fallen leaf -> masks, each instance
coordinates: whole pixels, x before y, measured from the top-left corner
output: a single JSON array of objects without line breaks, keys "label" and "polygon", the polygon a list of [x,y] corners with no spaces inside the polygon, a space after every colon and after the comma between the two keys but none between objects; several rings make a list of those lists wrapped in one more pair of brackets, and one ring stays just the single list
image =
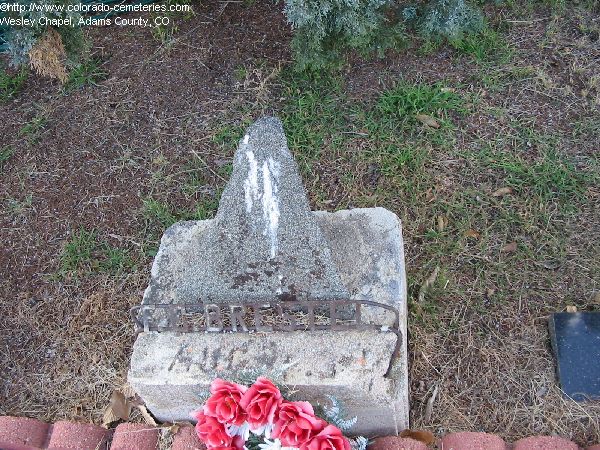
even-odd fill
[{"label": "fallen leaf", "polygon": [[500,250],[503,252],[508,253],[515,252],[517,249],[517,244],[516,242],[512,242],[507,244]]},{"label": "fallen leaf", "polygon": [[468,229],[464,234],[465,237],[469,237],[477,239],[480,237],[480,233],[475,230],[471,229]]},{"label": "fallen leaf", "polygon": [[435,200],[436,198],[436,196],[434,190],[431,188],[429,188],[426,192],[426,201],[429,203]]},{"label": "fallen leaf", "polygon": [[566,312],[571,313],[576,313],[577,311],[577,307],[573,305],[568,305],[566,308]]},{"label": "fallen leaf", "polygon": [[416,115],[417,120],[418,120],[427,126],[433,128],[440,128],[440,125],[437,120],[430,116],[422,114],[418,114],[419,115]]},{"label": "fallen leaf", "polygon": [[446,216],[442,215],[441,215],[437,217],[437,224],[438,232],[442,233],[447,226],[448,224],[448,219]]},{"label": "fallen leaf", "polygon": [[109,405],[105,409],[103,416],[102,423],[103,427],[108,427],[111,423],[120,419],[124,421],[127,421],[131,412],[132,406],[130,402],[126,399],[124,394],[116,390],[112,392]]},{"label": "fallen leaf", "polygon": [[430,422],[433,411],[433,405],[436,399],[438,391],[438,385],[435,385],[433,392],[429,399],[428,398],[425,410],[424,417],[425,422]]},{"label": "fallen leaf", "polygon": [[168,432],[173,436],[177,434],[181,427],[181,425],[177,423],[175,423],[168,427]]},{"label": "fallen leaf", "polygon": [[513,189],[509,187],[502,187],[493,192],[492,195],[494,197],[501,197],[505,195],[513,193]]},{"label": "fallen leaf", "polygon": [[600,292],[597,292],[594,296],[592,302],[596,304],[600,305]]},{"label": "fallen leaf", "polygon": [[400,433],[400,437],[405,438],[410,438],[421,442],[426,445],[430,445],[436,442],[435,436],[431,432],[423,430],[414,430],[406,429]]},{"label": "fallen leaf", "polygon": [[455,92],[455,89],[450,87],[444,87],[440,89],[441,92],[446,93],[451,93]]},{"label": "fallen leaf", "polygon": [[422,303],[428,290],[432,287],[436,280],[439,274],[440,268],[439,266],[436,266],[434,270],[421,286],[419,290],[418,297],[418,303]]},{"label": "fallen leaf", "polygon": [[137,408],[140,412],[144,419],[147,424],[153,426],[157,426],[157,423],[152,416],[148,411],[145,405],[141,404],[142,405],[136,405]]}]

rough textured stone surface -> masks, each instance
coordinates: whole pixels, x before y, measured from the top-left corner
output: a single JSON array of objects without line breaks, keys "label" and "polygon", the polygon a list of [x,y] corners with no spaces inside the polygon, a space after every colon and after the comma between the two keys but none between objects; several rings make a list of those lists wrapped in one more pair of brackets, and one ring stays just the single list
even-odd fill
[{"label": "rough textured stone surface", "polygon": [[[295,362],[281,374],[282,380],[298,389],[298,398],[323,402],[325,394],[338,395],[351,415],[358,415],[358,423],[350,432],[373,436],[395,434],[408,426],[408,397],[406,339],[402,342],[397,358],[390,358],[397,342],[392,332],[366,331],[285,332],[242,334],[211,334],[141,333],[135,344],[128,380],[160,420],[189,420],[189,412],[200,406],[198,396],[215,377],[236,378],[246,369],[256,369],[268,375],[269,369],[279,369]],[[391,305],[399,310],[402,334],[406,337],[406,286],[401,226],[395,214],[381,208],[313,213],[329,246],[341,280],[351,298],[373,300]],[[206,222],[189,222],[172,226],[166,245],[183,250],[195,234],[206,228]],[[392,325],[393,314],[363,312],[364,321]]]},{"label": "rough textured stone surface", "polygon": [[[232,302],[308,299],[323,300],[348,298],[348,293],[340,281],[328,247],[310,210],[305,191],[294,160],[288,149],[281,122],[275,118],[262,118],[251,126],[240,143],[234,158],[233,173],[222,195],[216,219],[200,223],[179,224],[165,233],[152,270],[152,279],[144,297],[144,304],[157,303],[190,303],[199,301]],[[183,240],[181,229],[187,229]]]},{"label": "rough textured stone surface", "polygon": [[159,429],[148,425],[132,423],[124,423],[117,426],[114,433],[111,445],[110,450],[151,450],[156,449],[159,438]]},{"label": "rough textured stone surface", "polygon": [[48,450],[106,450],[107,446],[107,430],[95,425],[62,421],[54,423],[48,445]]},{"label": "rough textured stone surface", "polygon": [[533,436],[517,441],[514,445],[513,449],[516,450],[579,450],[579,447],[574,443],[566,439],[558,437],[542,436]]},{"label": "rough textured stone surface", "polygon": [[427,450],[428,448],[425,444],[419,441],[413,439],[407,438],[403,438],[395,436],[389,436],[376,439],[370,446],[369,444],[368,450]]},{"label": "rough textured stone surface", "polygon": [[197,436],[193,426],[182,426],[174,437],[172,445],[171,450],[206,450],[206,446],[199,440]]},{"label": "rough textured stone surface", "polygon": [[448,434],[442,438],[438,446],[440,450],[506,450],[507,448],[506,444],[503,439],[495,435],[485,433],[473,432],[459,432]]},{"label": "rough textured stone surface", "polygon": [[36,450],[44,447],[49,427],[49,424],[30,418],[6,416],[0,416],[0,449],[13,450]]}]

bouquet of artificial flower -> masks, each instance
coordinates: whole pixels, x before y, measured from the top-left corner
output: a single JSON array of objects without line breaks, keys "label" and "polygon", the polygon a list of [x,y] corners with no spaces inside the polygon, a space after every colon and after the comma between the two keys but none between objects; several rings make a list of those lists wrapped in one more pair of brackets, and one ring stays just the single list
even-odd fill
[{"label": "bouquet of artificial flower", "polygon": [[216,378],[210,388],[210,396],[201,409],[191,414],[197,420],[196,431],[200,440],[206,445],[208,450],[351,450],[350,442],[338,427],[315,415],[312,405],[303,401],[292,402],[284,399],[279,389],[268,379],[259,376],[250,388]]}]

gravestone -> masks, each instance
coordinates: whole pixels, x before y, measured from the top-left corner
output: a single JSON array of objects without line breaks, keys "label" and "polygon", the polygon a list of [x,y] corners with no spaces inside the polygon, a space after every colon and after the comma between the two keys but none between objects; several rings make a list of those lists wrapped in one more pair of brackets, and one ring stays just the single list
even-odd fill
[{"label": "gravestone", "polygon": [[289,151],[281,123],[277,118],[262,118],[250,127],[241,141],[234,158],[233,174],[223,193],[215,220],[179,222],[165,231],[152,268],[151,279],[141,305],[133,314],[141,331],[135,342],[128,380],[157,418],[166,421],[189,420],[189,412],[201,406],[200,394],[206,391],[215,377],[237,381],[244,374],[265,375],[294,388],[298,399],[328,405],[328,394],[337,397],[357,422],[349,433],[373,436],[396,433],[408,427],[408,390],[406,344],[406,285],[401,223],[393,213],[381,208],[344,210],[333,213],[311,212],[295,161]]},{"label": "gravestone", "polygon": [[564,312],[551,314],[549,323],[551,343],[556,359],[557,373],[561,388],[564,394],[575,401],[600,400],[600,312],[577,312],[573,313]]}]

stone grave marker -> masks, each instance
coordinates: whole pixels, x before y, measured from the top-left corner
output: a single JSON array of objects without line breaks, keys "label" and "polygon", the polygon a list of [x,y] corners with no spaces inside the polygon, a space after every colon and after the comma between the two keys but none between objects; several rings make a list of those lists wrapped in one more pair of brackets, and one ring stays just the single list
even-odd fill
[{"label": "stone grave marker", "polygon": [[295,161],[289,150],[280,120],[265,117],[249,127],[235,155],[233,173],[223,193],[215,220],[179,222],[165,231],[152,268],[151,279],[140,307],[132,312],[140,331],[135,343],[128,380],[157,418],[166,421],[189,420],[189,413],[201,405],[200,395],[216,377],[235,381],[247,373],[267,376],[296,389],[298,399],[328,405],[327,394],[337,397],[357,420],[350,433],[372,436],[396,433],[408,427],[408,390],[406,344],[406,284],[401,223],[393,213],[381,208],[344,210],[335,213],[311,212]]}]

